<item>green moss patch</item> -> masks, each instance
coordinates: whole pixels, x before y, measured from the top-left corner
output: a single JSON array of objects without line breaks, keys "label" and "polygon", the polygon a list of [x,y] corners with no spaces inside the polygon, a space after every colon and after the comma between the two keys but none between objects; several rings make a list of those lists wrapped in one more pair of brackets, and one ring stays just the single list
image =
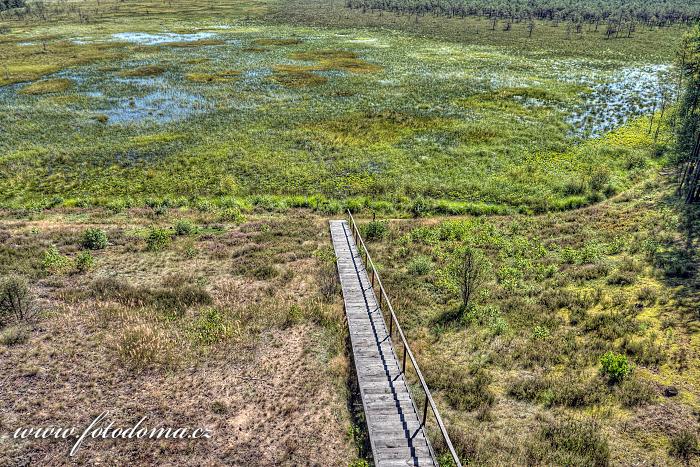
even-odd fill
[{"label": "green moss patch", "polygon": [[164,67],[156,65],[148,65],[129,70],[125,70],[120,73],[121,76],[126,77],[137,77],[156,76],[162,74],[167,70]]},{"label": "green moss patch", "polygon": [[382,71],[382,67],[365,61],[359,58],[357,54],[349,51],[335,50],[319,50],[315,51],[301,52],[292,54],[291,58],[298,60],[313,61],[319,61],[319,69],[328,70],[337,70],[358,73],[372,73]]},{"label": "green moss patch", "polygon": [[34,95],[38,95],[63,92],[71,88],[74,83],[68,79],[53,79],[49,80],[39,81],[25,86],[20,92],[23,94]]},{"label": "green moss patch", "polygon": [[327,78],[314,73],[312,71],[318,71],[318,69],[314,67],[300,67],[289,65],[278,65],[273,67],[273,74],[271,78],[274,81],[285,86],[293,88],[308,87],[321,85],[327,82]]}]

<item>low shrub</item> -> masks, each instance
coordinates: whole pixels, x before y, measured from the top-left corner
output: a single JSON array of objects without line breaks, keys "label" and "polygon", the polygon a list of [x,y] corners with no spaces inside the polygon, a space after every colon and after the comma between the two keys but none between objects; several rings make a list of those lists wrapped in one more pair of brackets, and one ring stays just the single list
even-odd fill
[{"label": "low shrub", "polygon": [[534,457],[541,463],[547,465],[581,465],[601,467],[609,465],[610,450],[607,442],[596,423],[588,420],[571,419],[557,420],[545,424],[540,430],[539,437],[544,443]]},{"label": "low shrub", "polygon": [[414,276],[423,276],[429,273],[433,266],[431,259],[428,256],[420,255],[413,258],[408,264],[408,273]]},{"label": "low shrub", "polygon": [[671,436],[670,439],[670,446],[669,453],[673,456],[682,460],[686,465],[690,465],[690,461],[700,453],[697,436],[694,432],[688,429],[685,429],[680,432]]},{"label": "low shrub", "polygon": [[29,337],[29,333],[27,329],[23,327],[19,326],[12,326],[14,327],[9,327],[0,333],[0,345],[11,346],[23,344],[27,341]]},{"label": "low shrub", "polygon": [[165,229],[152,227],[149,231],[148,235],[146,239],[147,250],[155,252],[160,251],[164,249],[170,244],[171,240],[171,233]]},{"label": "low shrub", "polygon": [[202,312],[193,324],[191,332],[194,340],[203,345],[212,345],[224,339],[229,333],[229,329],[224,315],[218,310],[213,307]]},{"label": "low shrub", "polygon": [[36,308],[34,304],[34,297],[30,294],[28,283],[26,279],[18,276],[10,276],[0,280],[0,329],[13,321],[17,322],[28,321],[34,318],[36,314]]},{"label": "low shrub", "polygon": [[42,268],[47,272],[51,274],[59,274],[67,272],[70,268],[71,262],[69,258],[60,254],[59,250],[54,246],[52,246],[43,252],[42,259]]},{"label": "low shrub", "polygon": [[610,382],[615,383],[621,382],[631,371],[631,367],[626,356],[609,351],[600,358],[601,368],[601,372],[608,377]]},{"label": "low shrub", "polygon": [[106,233],[102,230],[97,228],[88,228],[83,234],[81,238],[81,245],[85,248],[91,250],[98,250],[103,249],[107,246],[108,240]]},{"label": "low shrub", "polygon": [[374,220],[362,227],[362,233],[365,240],[370,241],[377,241],[382,239],[387,236],[388,230],[388,226],[386,222],[376,221]]},{"label": "low shrub", "polygon": [[188,236],[197,233],[197,226],[193,224],[190,220],[182,219],[177,221],[174,227],[175,235],[180,236]]},{"label": "low shrub", "polygon": [[79,273],[83,273],[90,270],[94,267],[94,259],[90,251],[83,251],[76,256],[74,264],[75,268],[75,271]]},{"label": "low shrub", "polygon": [[652,384],[639,378],[627,378],[618,388],[617,395],[622,405],[629,408],[633,408],[651,403],[656,398],[656,390]]}]

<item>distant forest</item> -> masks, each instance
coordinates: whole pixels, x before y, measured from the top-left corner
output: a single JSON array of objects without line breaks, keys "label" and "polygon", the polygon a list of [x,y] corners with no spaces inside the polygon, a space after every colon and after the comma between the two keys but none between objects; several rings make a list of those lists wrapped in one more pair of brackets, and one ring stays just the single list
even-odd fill
[{"label": "distant forest", "polygon": [[0,11],[3,11],[15,8],[21,8],[25,6],[26,5],[24,0],[0,0]]},{"label": "distant forest", "polygon": [[346,0],[346,6],[354,9],[389,11],[399,14],[424,15],[429,14],[444,15],[454,17],[479,16],[492,19],[494,30],[499,20],[503,20],[503,26],[506,30],[511,23],[526,20],[542,20],[556,22],[565,21],[580,25],[585,24],[594,25],[597,31],[599,26],[604,25],[603,32],[609,35],[618,34],[622,28],[625,32],[633,32],[628,28],[636,23],[652,26],[662,26],[680,23],[690,23],[700,19],[700,1],[696,0],[635,0],[631,1],[619,0],[596,1],[592,0],[399,0]]}]

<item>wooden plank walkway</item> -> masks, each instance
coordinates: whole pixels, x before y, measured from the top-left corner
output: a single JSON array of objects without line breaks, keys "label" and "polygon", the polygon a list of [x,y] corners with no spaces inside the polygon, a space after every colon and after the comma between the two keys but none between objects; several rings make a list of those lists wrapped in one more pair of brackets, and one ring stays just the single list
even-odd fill
[{"label": "wooden plank walkway", "polygon": [[330,227],[341,284],[357,376],[366,418],[375,465],[379,467],[416,466],[437,466],[401,370],[401,364],[396,355],[370,281],[357,249],[348,223],[343,220],[330,221]]}]

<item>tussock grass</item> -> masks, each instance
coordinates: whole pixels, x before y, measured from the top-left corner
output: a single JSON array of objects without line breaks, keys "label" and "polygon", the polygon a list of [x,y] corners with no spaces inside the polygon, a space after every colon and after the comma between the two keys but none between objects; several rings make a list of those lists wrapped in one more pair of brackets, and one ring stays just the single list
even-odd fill
[{"label": "tussock grass", "polygon": [[198,83],[215,83],[230,82],[235,80],[240,76],[241,72],[237,70],[226,70],[218,72],[210,73],[203,72],[189,73],[185,75],[185,78],[190,81]]},{"label": "tussock grass", "polygon": [[314,73],[305,67],[295,67],[287,65],[274,66],[274,73],[271,79],[276,82],[290,88],[298,88],[319,86],[324,84],[329,80],[325,77]]},{"label": "tussock grass", "polygon": [[35,95],[58,93],[64,92],[68,90],[73,86],[73,82],[68,79],[52,79],[50,80],[45,80],[32,83],[22,88],[20,92],[24,94]]},{"label": "tussock grass", "polygon": [[297,45],[303,42],[301,39],[295,38],[260,38],[252,41],[253,44],[260,46],[282,46]]},{"label": "tussock grass", "polygon": [[165,66],[155,65],[149,65],[145,66],[139,67],[133,69],[120,71],[120,75],[126,77],[140,77],[157,76],[163,74],[166,70]]}]

